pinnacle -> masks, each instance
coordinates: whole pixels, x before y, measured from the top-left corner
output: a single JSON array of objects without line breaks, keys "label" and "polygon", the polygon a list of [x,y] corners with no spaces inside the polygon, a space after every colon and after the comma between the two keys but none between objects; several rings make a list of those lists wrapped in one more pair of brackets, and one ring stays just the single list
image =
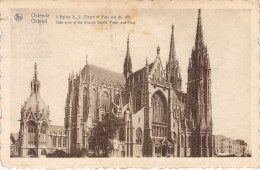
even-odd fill
[{"label": "pinnacle", "polygon": [[37,80],[37,63],[35,61],[34,70],[34,80]]}]

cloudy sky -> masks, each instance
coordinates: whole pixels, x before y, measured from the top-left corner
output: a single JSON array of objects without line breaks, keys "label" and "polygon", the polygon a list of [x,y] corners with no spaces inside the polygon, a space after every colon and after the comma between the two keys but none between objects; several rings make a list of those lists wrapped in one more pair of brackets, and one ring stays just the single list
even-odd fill
[{"label": "cloudy sky", "polygon": [[[18,132],[21,106],[30,94],[30,81],[32,80],[34,63],[38,63],[38,78],[41,83],[41,95],[43,99],[50,107],[52,124],[63,125],[64,119],[64,110],[68,84],[67,83],[68,76],[72,71],[77,72],[84,67],[86,54],[88,54],[88,63],[122,73],[123,69],[123,62],[126,51],[126,42],[128,33],[130,37],[130,51],[132,59],[133,71],[145,66],[146,56],[149,62],[153,62],[156,56],[156,47],[160,44],[161,52],[161,59],[164,65],[168,57],[171,29],[171,24],[175,25],[175,39],[177,56],[182,70],[183,90],[186,91],[188,62],[195,39],[197,19],[197,10],[162,10],[158,9],[150,10],[110,10],[104,9],[99,11],[87,10],[41,10],[28,10],[12,11],[22,13],[24,18],[21,22],[12,21],[11,30],[11,64],[10,68],[11,74],[10,78],[11,104],[11,132]],[[250,113],[250,41],[250,12],[246,10],[206,10],[202,11],[202,22],[205,42],[208,48],[212,69],[212,106],[214,134],[221,134],[235,139],[239,138],[250,142]],[[131,21],[135,21],[136,25],[88,25],[72,25],[56,24],[56,15],[94,15],[114,15],[131,16]],[[48,13],[50,17],[47,24],[34,24],[30,23],[32,13],[37,12],[43,14]]]}]

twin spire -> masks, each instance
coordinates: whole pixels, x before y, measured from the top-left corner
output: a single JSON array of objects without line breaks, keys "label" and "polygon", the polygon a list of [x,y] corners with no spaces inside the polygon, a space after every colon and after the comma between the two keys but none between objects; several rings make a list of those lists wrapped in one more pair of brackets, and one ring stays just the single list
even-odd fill
[{"label": "twin spire", "polygon": [[171,39],[170,44],[169,58],[167,62],[166,63],[166,76],[167,80],[171,83],[173,89],[181,90],[182,82],[181,73],[179,63],[177,59],[176,58],[175,44],[174,37],[174,25],[172,25]]},{"label": "twin spire", "polygon": [[132,72],[132,65],[130,53],[130,49],[129,44],[130,44],[129,40],[129,36],[128,34],[127,45],[126,55],[124,63],[124,68],[123,73],[126,79],[127,79]]},{"label": "twin spire", "polygon": [[197,26],[196,37],[195,44],[195,48],[197,51],[200,47],[201,48],[205,47],[203,37],[202,21],[201,20],[201,9],[199,9],[198,12],[198,17]]},{"label": "twin spire", "polygon": [[175,47],[174,34],[174,25],[172,25],[171,40],[170,45],[169,60],[170,62],[170,60],[174,60],[176,55]]},{"label": "twin spire", "polygon": [[[181,73],[178,60],[176,58],[175,42],[174,35],[174,25],[172,25],[171,39],[170,44],[169,58],[166,64],[166,71],[168,82],[169,80],[172,84],[173,88],[181,90],[182,82]],[[200,49],[205,47],[203,39],[203,33],[201,19],[201,9],[199,9],[198,12],[198,18],[196,36],[195,45],[195,49]],[[130,44],[129,40],[129,36],[128,34],[126,55],[124,63],[124,75],[126,78],[127,79],[132,72],[132,65],[130,53],[130,49],[129,44]],[[158,45],[157,50],[157,57],[159,57],[160,53],[160,48]],[[148,64],[146,58],[146,65]]]}]

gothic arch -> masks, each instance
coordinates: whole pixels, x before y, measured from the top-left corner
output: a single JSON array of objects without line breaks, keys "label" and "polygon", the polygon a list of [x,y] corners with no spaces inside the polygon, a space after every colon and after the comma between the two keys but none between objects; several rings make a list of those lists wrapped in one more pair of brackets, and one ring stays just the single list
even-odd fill
[{"label": "gothic arch", "polygon": [[105,112],[106,113],[108,113],[110,110],[110,102],[109,93],[105,91],[103,91],[101,95],[101,110]]},{"label": "gothic arch", "polygon": [[184,148],[185,146],[185,139],[184,135],[181,135],[181,147]]},{"label": "gothic arch", "polygon": [[117,106],[120,105],[120,95],[118,94],[117,93],[114,97],[114,102]]},{"label": "gothic arch", "polygon": [[92,113],[93,119],[94,120],[96,120],[97,116],[97,91],[93,88],[90,93],[90,105]]},{"label": "gothic arch", "polygon": [[203,136],[202,139],[202,147],[206,147],[206,136]]},{"label": "gothic arch", "polygon": [[192,143],[192,139],[191,136],[188,136],[188,147],[190,148]]},{"label": "gothic arch", "polygon": [[35,144],[35,140],[37,127],[36,123],[32,120],[31,120],[26,123],[27,131],[27,138],[28,136],[27,140],[29,145],[33,145]]},{"label": "gothic arch", "polygon": [[160,91],[157,91],[153,94],[151,99],[152,113],[152,132],[153,136],[160,137],[166,137],[167,131],[167,104],[166,99],[163,93],[159,90]]},{"label": "gothic arch", "polygon": [[141,103],[142,103],[141,99],[142,95],[141,97],[141,92],[139,89],[136,93],[135,99],[136,97],[135,102],[136,113],[137,112],[141,109]]},{"label": "gothic arch", "polygon": [[47,138],[47,134],[48,126],[46,122],[44,122],[41,124],[40,131],[40,141],[45,142],[46,142]]},{"label": "gothic arch", "polygon": [[138,145],[142,145],[142,132],[141,128],[138,128],[136,131],[136,144]]},{"label": "gothic arch", "polygon": [[88,92],[88,91],[86,87],[84,87],[83,90],[83,119],[86,119],[88,116],[88,94],[87,96]]},{"label": "gothic arch", "polygon": [[152,118],[153,122],[158,122],[167,123],[167,103],[166,98],[163,93],[159,90],[155,92],[152,96],[151,102],[152,110],[152,116],[153,116]]}]

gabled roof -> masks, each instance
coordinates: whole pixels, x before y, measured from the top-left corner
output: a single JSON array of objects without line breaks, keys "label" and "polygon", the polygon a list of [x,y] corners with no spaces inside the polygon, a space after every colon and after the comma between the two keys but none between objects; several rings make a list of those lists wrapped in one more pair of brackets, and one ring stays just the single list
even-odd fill
[{"label": "gabled roof", "polygon": [[58,133],[65,133],[65,127],[63,126],[51,125],[49,126],[50,128],[50,132],[53,133],[53,132]]},{"label": "gabled roof", "polygon": [[92,81],[99,81],[99,83],[106,83],[110,84],[110,83],[115,86],[119,85],[123,88],[125,85],[126,80],[125,79],[124,75],[116,72],[96,66],[88,64],[86,64],[81,73],[82,75],[83,76],[90,75],[90,78],[94,80]]}]

